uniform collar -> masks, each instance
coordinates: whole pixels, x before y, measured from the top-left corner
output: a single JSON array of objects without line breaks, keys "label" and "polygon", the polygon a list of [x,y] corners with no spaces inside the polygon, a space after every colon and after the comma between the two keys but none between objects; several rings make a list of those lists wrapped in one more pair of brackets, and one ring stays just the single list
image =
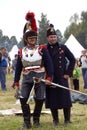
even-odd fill
[{"label": "uniform collar", "polygon": [[54,44],[48,43],[47,46],[49,47],[53,46],[51,47],[59,46],[59,43],[57,42]]}]

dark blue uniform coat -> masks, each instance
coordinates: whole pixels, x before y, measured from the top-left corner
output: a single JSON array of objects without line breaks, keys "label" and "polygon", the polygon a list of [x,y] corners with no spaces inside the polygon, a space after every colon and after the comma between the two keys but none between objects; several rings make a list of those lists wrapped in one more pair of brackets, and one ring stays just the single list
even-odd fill
[{"label": "dark blue uniform coat", "polygon": [[[50,54],[52,58],[54,69],[54,75],[53,82],[56,83],[57,83],[66,87],[70,87],[68,85],[68,80],[63,78],[64,74],[69,74],[67,75],[72,76],[73,69],[75,64],[75,59],[73,55],[68,48],[64,45],[57,43],[55,45],[51,45],[48,43],[47,47]],[[70,95],[70,92],[67,90],[60,88],[56,87],[58,88],[53,88],[47,87],[46,90],[46,106],[47,108],[56,109],[68,108],[72,106]],[[68,67],[67,64],[67,59],[69,62]]]}]

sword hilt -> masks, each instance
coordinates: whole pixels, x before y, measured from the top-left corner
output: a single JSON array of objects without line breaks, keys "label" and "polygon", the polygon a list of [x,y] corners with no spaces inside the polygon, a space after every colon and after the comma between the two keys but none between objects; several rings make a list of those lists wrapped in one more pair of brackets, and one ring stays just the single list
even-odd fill
[{"label": "sword hilt", "polygon": [[41,82],[42,80],[41,76],[40,78],[34,77],[33,78],[34,82],[37,83]]}]

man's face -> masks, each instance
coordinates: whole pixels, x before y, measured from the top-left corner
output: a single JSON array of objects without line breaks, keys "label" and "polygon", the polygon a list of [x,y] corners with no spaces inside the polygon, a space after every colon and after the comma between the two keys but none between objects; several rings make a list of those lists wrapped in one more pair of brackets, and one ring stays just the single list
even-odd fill
[{"label": "man's face", "polygon": [[35,45],[37,41],[37,38],[35,37],[30,37],[32,38],[28,37],[27,40],[27,45]]},{"label": "man's face", "polygon": [[2,55],[7,56],[8,56],[8,53],[6,49],[4,48],[2,49],[1,50]]},{"label": "man's face", "polygon": [[3,55],[4,54],[6,53],[6,49],[2,48],[4,49],[1,50]]},{"label": "man's face", "polygon": [[47,38],[48,42],[52,44],[55,44],[57,41],[57,35],[49,35]]}]

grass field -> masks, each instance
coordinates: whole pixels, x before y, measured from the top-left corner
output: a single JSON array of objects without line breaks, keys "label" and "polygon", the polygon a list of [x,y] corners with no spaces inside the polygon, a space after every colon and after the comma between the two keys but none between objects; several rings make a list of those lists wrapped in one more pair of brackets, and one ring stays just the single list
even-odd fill
[{"label": "grass field", "polygon": [[[52,116],[49,114],[42,114],[40,119],[41,121],[41,128],[40,126],[39,130],[87,130],[87,107],[86,103],[85,105],[77,103],[73,103],[73,106],[71,112],[71,119],[72,123],[66,127],[63,123],[64,121],[62,110],[59,110],[59,117],[60,123],[58,127],[54,127],[52,123]],[[15,105],[16,101],[16,99],[14,97],[14,90],[15,89],[11,88],[13,78],[12,74],[7,74],[7,86],[8,90],[6,92],[2,91],[0,91],[0,110],[12,109],[13,108],[21,110],[20,109],[20,103],[19,105]],[[23,119],[22,116],[11,115],[9,116],[3,116],[1,113],[0,116],[0,130],[20,130],[21,124],[23,123]],[[80,79],[80,91],[85,92],[83,89],[83,85],[82,76]],[[33,102],[30,102],[31,109],[33,110],[34,104]],[[36,130],[39,128],[34,128],[34,126],[29,130]],[[43,110],[45,110],[45,106],[43,106]],[[31,118],[32,120],[32,117]]]}]

